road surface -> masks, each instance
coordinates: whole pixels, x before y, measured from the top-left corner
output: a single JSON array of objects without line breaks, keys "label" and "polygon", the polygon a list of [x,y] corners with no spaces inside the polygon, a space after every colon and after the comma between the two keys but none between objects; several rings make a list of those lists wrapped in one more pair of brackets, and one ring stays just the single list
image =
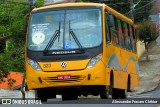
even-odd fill
[{"label": "road surface", "polygon": [[[48,101],[44,103],[42,104],[44,105],[24,105],[22,106],[25,107],[31,107],[29,106],[36,107],[86,107],[90,106],[95,107],[160,107],[160,84],[156,89],[150,92],[148,92],[141,94],[132,96],[128,96],[129,99],[124,99],[127,100],[132,99],[136,101],[145,101],[145,99],[150,98],[156,98],[151,100],[155,100],[159,101],[159,104],[113,104],[111,103],[113,101],[112,99],[106,100],[105,99],[103,100],[99,98],[95,97],[97,98],[78,98],[80,99],[73,101],[75,100],[69,101],[62,101],[60,98],[56,99],[48,99]],[[23,105],[0,105],[0,107],[7,107],[5,106],[10,107],[8,106],[15,107],[21,106]],[[110,103],[110,104],[106,104],[106,102],[110,102]]]},{"label": "road surface", "polygon": [[[74,101],[75,100],[69,101],[63,101],[60,99],[49,99],[47,102],[43,103],[48,105],[43,105],[47,107],[51,106],[47,104],[53,104],[58,106],[59,107],[73,107],[71,106],[76,107],[74,106],[78,107],[82,107],[80,106],[87,107],[88,107],[88,104],[90,104],[90,106],[95,107],[118,107],[116,106],[121,107],[136,107],[134,106],[141,107],[160,107],[160,84],[154,91],[148,92],[138,95],[132,96],[128,96],[128,98],[131,98],[136,100],[146,98],[156,98],[155,100],[159,99],[159,104],[104,104],[107,102],[111,102],[107,100],[103,100],[98,98],[79,98],[78,100]],[[56,105],[59,104],[61,105]],[[111,100],[110,98],[109,100]]]}]

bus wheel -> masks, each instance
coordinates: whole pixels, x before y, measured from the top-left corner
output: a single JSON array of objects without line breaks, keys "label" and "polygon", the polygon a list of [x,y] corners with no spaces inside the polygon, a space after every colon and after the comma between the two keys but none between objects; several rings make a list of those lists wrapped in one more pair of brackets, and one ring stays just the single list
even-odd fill
[{"label": "bus wheel", "polygon": [[131,92],[131,85],[130,74],[128,77],[127,87],[127,91],[130,92]]},{"label": "bus wheel", "polygon": [[78,99],[78,95],[75,93],[63,93],[62,95],[62,99],[63,101],[68,100],[77,100]]},{"label": "bus wheel", "polygon": [[105,86],[104,88],[100,89],[100,98],[103,99],[108,99],[109,95],[109,92]]},{"label": "bus wheel", "polygon": [[110,94],[112,95],[112,99],[118,99],[119,98],[118,94],[119,95],[118,91],[119,93],[119,89],[114,88],[114,77],[113,72],[112,70],[110,76],[111,74],[110,78],[110,82],[109,93]]},{"label": "bus wheel", "polygon": [[42,90],[38,89],[37,92],[37,96],[39,101],[40,100],[43,102],[47,102],[47,98],[48,98],[44,90]]},{"label": "bus wheel", "polygon": [[119,97],[119,89],[113,88],[112,89],[112,99],[118,99]]},{"label": "bus wheel", "polygon": [[123,89],[119,89],[119,93],[120,97],[119,95],[120,99],[126,99],[127,97],[127,91]]}]

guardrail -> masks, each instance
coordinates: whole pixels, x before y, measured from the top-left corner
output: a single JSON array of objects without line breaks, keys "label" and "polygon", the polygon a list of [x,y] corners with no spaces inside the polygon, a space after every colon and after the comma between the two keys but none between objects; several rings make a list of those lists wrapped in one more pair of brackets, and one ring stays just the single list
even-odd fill
[{"label": "guardrail", "polygon": [[[8,90],[0,89],[0,98],[22,98],[22,94],[20,90]],[[25,91],[25,98],[35,98],[36,94],[35,96],[35,91]]]}]

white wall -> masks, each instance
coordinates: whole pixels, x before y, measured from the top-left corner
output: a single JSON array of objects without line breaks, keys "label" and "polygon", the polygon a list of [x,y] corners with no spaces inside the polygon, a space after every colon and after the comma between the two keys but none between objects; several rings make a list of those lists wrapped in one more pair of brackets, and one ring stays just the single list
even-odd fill
[{"label": "white wall", "polygon": [[160,13],[156,14],[150,15],[151,21],[155,22],[157,26],[158,28],[159,26],[159,37],[160,35]]},{"label": "white wall", "polygon": [[44,0],[44,4],[46,5],[55,3],[62,2],[75,2],[77,0]]},{"label": "white wall", "polygon": [[142,55],[145,51],[145,47],[144,43],[143,43],[140,41],[138,41],[137,44],[137,51],[138,57],[141,57]]},{"label": "white wall", "polygon": [[[0,98],[22,98],[22,94],[21,91],[17,90],[8,90],[0,89]],[[25,94],[25,98],[35,98],[35,92],[33,91],[26,91]]]}]

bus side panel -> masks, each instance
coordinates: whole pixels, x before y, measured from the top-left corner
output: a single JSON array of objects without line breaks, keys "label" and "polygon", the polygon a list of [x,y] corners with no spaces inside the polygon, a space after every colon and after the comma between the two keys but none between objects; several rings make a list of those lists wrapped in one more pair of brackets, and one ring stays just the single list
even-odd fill
[{"label": "bus side panel", "polygon": [[130,75],[131,77],[131,84],[130,88],[133,89],[138,86],[140,79],[139,81],[139,76],[136,74],[131,73]]},{"label": "bus side panel", "polygon": [[134,57],[130,57],[129,61],[128,62],[128,63],[125,68],[128,73],[136,74],[138,72],[136,72],[138,68],[137,69],[137,65],[138,61],[130,60]]},{"label": "bus side panel", "polygon": [[[123,49],[117,46],[115,46],[111,44],[106,47],[106,54],[105,54],[107,59],[106,60],[106,64],[108,68],[106,68],[106,69],[107,74],[106,72],[107,75],[109,71],[109,75],[111,70],[115,71],[114,72],[114,88],[127,89],[128,79],[130,73],[131,75],[130,74],[131,80],[131,87],[132,89],[138,85],[139,81],[137,72],[138,72],[138,64],[137,55],[135,53],[128,51],[125,49]],[[108,78],[106,74],[106,86],[107,85],[109,84],[110,86],[110,75],[109,76]]]},{"label": "bus side panel", "polygon": [[114,72],[113,70],[114,78],[113,76],[114,80],[114,87],[113,85],[114,88],[123,89],[127,89],[128,73],[127,72],[115,70]]},{"label": "bus side panel", "polygon": [[106,86],[109,86],[110,84],[110,78],[111,70],[113,69],[109,68],[106,68]]}]

